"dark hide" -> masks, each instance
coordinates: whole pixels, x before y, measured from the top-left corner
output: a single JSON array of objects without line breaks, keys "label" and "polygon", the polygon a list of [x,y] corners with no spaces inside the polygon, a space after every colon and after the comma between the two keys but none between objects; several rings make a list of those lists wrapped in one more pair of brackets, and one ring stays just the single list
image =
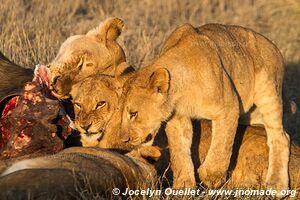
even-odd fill
[{"label": "dark hide", "polygon": [[151,165],[144,161],[122,155],[118,153],[102,149],[77,147],[67,149],[56,155],[41,157],[30,160],[24,160],[28,163],[31,163],[31,169],[24,168],[24,164],[18,165],[18,163],[13,167],[18,170],[8,174],[0,178],[0,199],[26,199],[30,195],[34,199],[46,199],[50,198],[63,199],[89,199],[96,197],[110,198],[115,197],[111,194],[112,189],[116,187],[123,191],[128,187],[133,189],[138,187],[138,185],[154,179],[155,175],[154,170]]},{"label": "dark hide", "polygon": [[31,81],[34,75],[33,70],[22,67],[17,65],[10,61],[0,52],[0,100],[2,103],[2,100],[9,96],[11,96],[19,93],[19,92],[23,87],[25,83]]}]

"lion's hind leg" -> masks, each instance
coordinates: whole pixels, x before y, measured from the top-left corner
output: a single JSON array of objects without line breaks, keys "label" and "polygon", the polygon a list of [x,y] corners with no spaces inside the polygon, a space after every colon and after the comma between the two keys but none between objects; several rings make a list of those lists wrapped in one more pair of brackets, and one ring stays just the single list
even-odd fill
[{"label": "lion's hind leg", "polygon": [[266,180],[267,187],[270,187],[279,191],[283,190],[287,190],[289,185],[288,166],[290,149],[289,142],[289,138],[288,134],[284,131],[282,123],[282,104],[281,95],[273,81],[267,78],[263,78],[259,81],[258,81],[255,89],[254,102],[262,116],[265,129],[267,133],[267,142],[269,149],[269,162],[267,175]]}]

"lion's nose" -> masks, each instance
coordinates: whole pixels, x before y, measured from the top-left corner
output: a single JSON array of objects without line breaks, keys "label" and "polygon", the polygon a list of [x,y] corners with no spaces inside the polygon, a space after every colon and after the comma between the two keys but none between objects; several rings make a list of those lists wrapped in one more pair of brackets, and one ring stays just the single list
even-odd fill
[{"label": "lion's nose", "polygon": [[121,139],[122,142],[129,142],[131,138],[130,138],[128,134],[122,134]]},{"label": "lion's nose", "polygon": [[87,132],[89,131],[87,130],[91,127],[92,123],[88,124],[86,124],[81,126],[81,128]]}]

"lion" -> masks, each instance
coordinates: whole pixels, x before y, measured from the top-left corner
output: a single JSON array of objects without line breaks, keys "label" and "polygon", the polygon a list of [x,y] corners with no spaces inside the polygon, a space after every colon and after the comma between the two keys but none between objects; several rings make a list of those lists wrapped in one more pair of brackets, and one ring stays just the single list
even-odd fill
[{"label": "lion", "polygon": [[[267,143],[267,134],[263,127],[239,125],[236,136],[230,169],[230,178],[223,187],[228,188],[253,188],[260,189],[267,174],[268,166],[268,159],[269,149]],[[300,147],[292,143],[291,144],[291,151],[289,165],[289,171],[291,190],[298,190],[300,182],[300,170],[299,166],[300,162]],[[204,162],[206,156],[211,142],[211,122],[205,120],[201,120],[200,137],[200,144],[198,150],[200,163]],[[300,195],[298,191],[297,197]],[[294,193],[296,191],[290,191]]]},{"label": "lion", "polygon": [[159,56],[150,64],[141,68],[125,83],[120,111],[122,116],[120,135],[121,140],[137,146],[142,145],[151,145],[162,123],[166,123],[166,132],[170,149],[171,158],[171,166],[174,175],[173,188],[192,187],[196,185],[194,174],[194,169],[190,150],[193,139],[191,118],[212,120],[212,141],[205,160],[201,165],[198,170],[201,181],[209,187],[218,187],[225,182],[232,152],[232,148],[239,118],[246,114],[250,115],[249,124],[261,124],[265,127],[268,138],[267,142],[269,149],[269,163],[265,183],[268,187],[278,190],[289,189],[288,165],[289,159],[289,137],[282,127],[282,102],[281,95],[284,66],[282,55],[276,46],[265,37],[247,28],[233,25],[209,24],[196,28],[189,24],[184,24],[176,29],[166,40]]},{"label": "lion", "polygon": [[72,85],[82,80],[91,75],[98,74],[114,75],[119,70],[123,71],[123,67],[126,62],[125,54],[121,46],[117,42],[116,40],[120,34],[123,27],[123,20],[116,18],[109,18],[102,23],[97,27],[87,32],[87,34],[71,36],[62,44],[57,55],[53,61],[48,65],[51,72],[50,90],[51,88],[53,95],[59,99],[68,99]]},{"label": "lion", "polygon": [[[74,119],[75,129],[80,132],[80,140],[83,147],[92,147],[113,148],[117,146],[123,149],[132,149],[128,143],[124,143],[120,141],[116,134],[112,134],[119,128],[120,117],[117,111],[124,81],[126,81],[131,74],[128,69],[133,68],[130,66],[123,72],[117,76],[101,75],[97,75],[91,76],[73,85],[70,94],[71,100],[74,107]],[[117,136],[112,138],[110,135]]]},{"label": "lion", "polygon": [[[136,163],[145,175],[150,175],[146,178],[155,183],[157,182],[153,165],[147,161],[150,158],[157,160],[160,155],[160,150],[164,151],[168,148],[161,149],[156,147],[150,148],[146,146],[127,153],[130,159],[125,158],[117,153],[101,149],[93,148],[83,148],[77,147],[66,149],[56,155],[29,159],[19,162],[11,162],[4,167],[1,166],[11,160],[6,160],[0,164],[0,168],[0,173],[7,174],[0,179],[0,186],[3,196],[8,195],[10,190],[14,189],[18,190],[22,188],[22,192],[17,195],[27,195],[25,187],[39,185],[32,192],[37,193],[44,192],[44,195],[50,195],[48,188],[51,188],[51,194],[57,194],[71,192],[74,185],[73,174],[68,171],[74,170],[80,173],[88,173],[92,167],[94,172],[100,171],[101,178],[97,179],[98,175],[91,177],[90,183],[99,184],[98,191],[101,190],[106,181],[118,180],[119,170],[127,177],[131,186],[137,185],[136,177],[140,177],[140,170],[138,170],[139,176],[132,176],[132,169],[136,170]],[[237,133],[237,137],[233,153],[234,161],[231,167],[231,176],[224,188],[231,189],[242,188],[261,189],[261,184],[263,179],[266,175],[268,166],[268,147],[266,143],[267,139],[265,130],[260,127],[251,127],[239,126]],[[205,120],[201,120],[200,127],[195,129],[200,137],[200,142],[199,149],[193,149],[200,154],[193,153],[194,160],[200,159],[202,163],[209,149],[211,138],[211,122]],[[291,150],[289,166],[290,174],[290,183],[293,190],[288,192],[293,196],[299,197],[299,193],[295,194],[295,189],[299,188],[300,180],[300,171],[299,167],[300,161],[300,148],[291,144]],[[160,158],[155,165],[162,165],[161,161],[167,160],[163,152]],[[167,166],[161,166],[162,170],[157,172],[158,176],[165,174]],[[62,181],[63,188],[52,184],[56,183],[56,179]],[[86,168],[77,167],[84,159]],[[47,173],[50,175],[48,179],[43,178]],[[104,170],[104,166],[113,166],[108,169]],[[117,138],[112,138],[110,134],[110,140],[117,140]],[[33,178],[34,179],[24,179],[25,176]],[[43,187],[50,184],[52,187]],[[196,126],[200,126],[197,120]],[[69,174],[73,175],[69,180]],[[258,144],[261,148],[256,148]],[[11,183],[7,185],[7,180]],[[159,143],[163,142],[160,139]],[[134,165],[131,164],[134,160]],[[101,165],[96,164],[101,162]],[[105,185],[110,187],[110,184]]]}]

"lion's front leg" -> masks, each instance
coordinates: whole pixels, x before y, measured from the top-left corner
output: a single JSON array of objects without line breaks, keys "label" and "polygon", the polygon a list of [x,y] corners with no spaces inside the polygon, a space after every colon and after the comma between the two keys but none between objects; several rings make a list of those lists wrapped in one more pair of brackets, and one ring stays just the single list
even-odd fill
[{"label": "lion's front leg", "polygon": [[186,117],[180,116],[176,114],[168,123],[166,128],[166,132],[168,139],[169,146],[170,152],[170,156],[171,168],[173,172],[173,188],[194,188],[196,185],[194,174],[194,168],[191,156],[191,148],[193,132],[192,128],[191,119]]},{"label": "lion's front leg", "polygon": [[225,109],[223,113],[217,118],[212,121],[212,135],[211,144],[204,162],[203,163],[198,170],[199,175],[202,182],[209,187],[217,188],[221,186],[226,180],[227,171],[230,163],[230,159],[232,154],[232,150],[239,117],[238,106],[233,107],[229,110]]}]

